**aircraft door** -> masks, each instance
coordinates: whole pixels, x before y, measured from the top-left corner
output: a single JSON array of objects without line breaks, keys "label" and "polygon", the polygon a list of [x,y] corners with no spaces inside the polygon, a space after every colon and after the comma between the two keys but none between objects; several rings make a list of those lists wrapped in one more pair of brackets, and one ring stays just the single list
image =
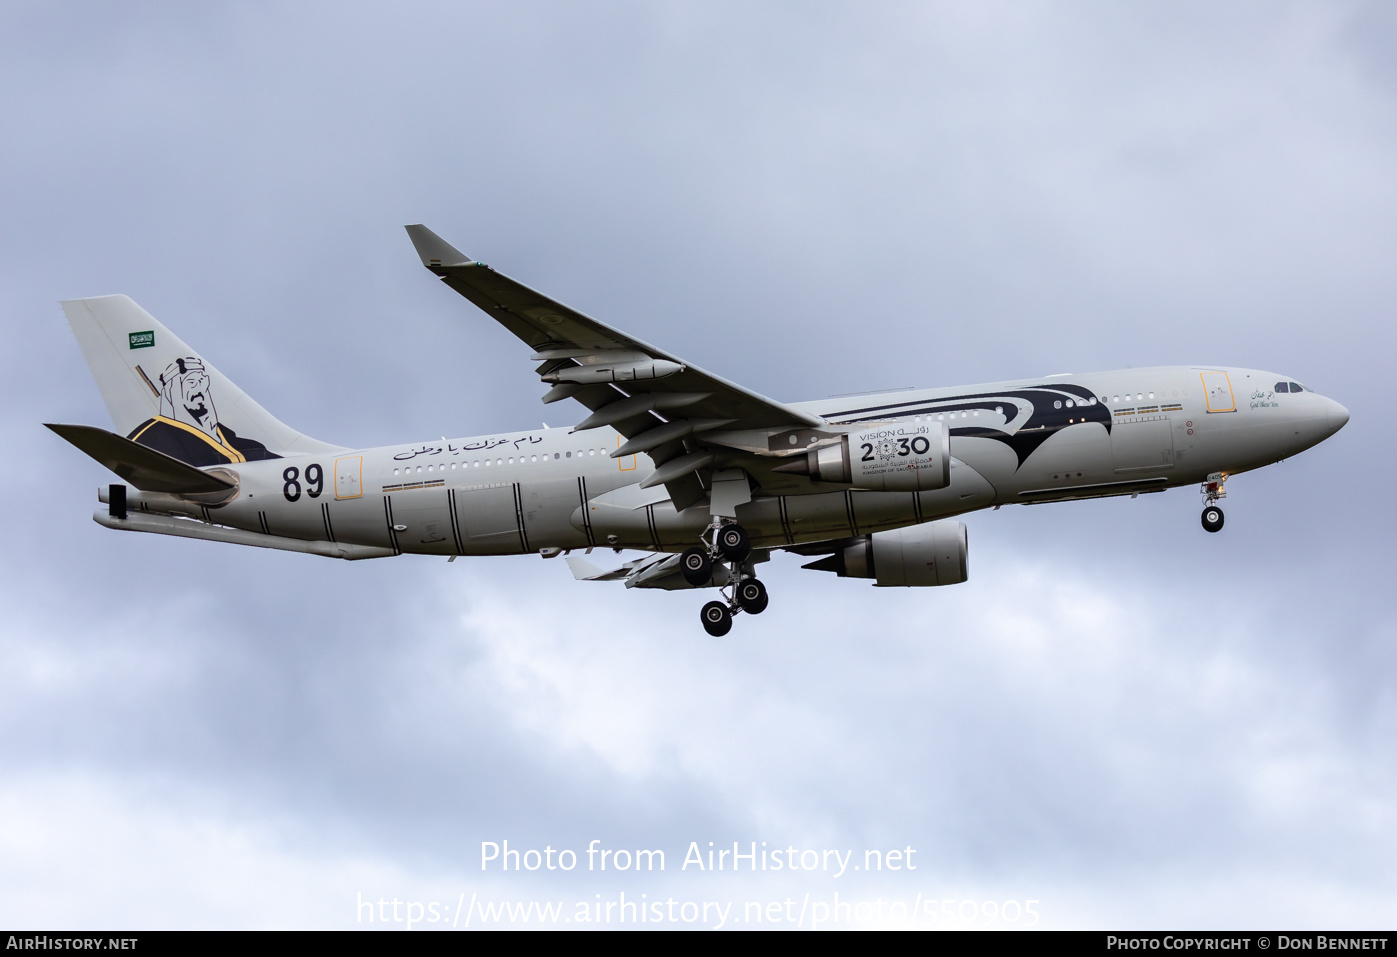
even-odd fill
[{"label": "aircraft door", "polygon": [[340,500],[360,498],[363,494],[362,479],[362,456],[347,456],[335,459],[335,499]]},{"label": "aircraft door", "polygon": [[1232,412],[1236,411],[1235,399],[1229,377],[1225,372],[1202,372],[1201,376],[1207,404],[1207,412],[1211,413]]}]

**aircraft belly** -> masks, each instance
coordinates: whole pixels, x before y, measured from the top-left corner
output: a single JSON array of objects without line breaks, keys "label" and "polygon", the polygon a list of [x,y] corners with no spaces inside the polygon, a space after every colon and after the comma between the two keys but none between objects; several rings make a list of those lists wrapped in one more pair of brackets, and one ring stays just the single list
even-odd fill
[{"label": "aircraft belly", "polygon": [[1014,482],[1019,463],[1014,450],[1002,441],[989,438],[953,435],[951,439],[952,465],[952,487],[955,483],[955,465],[957,460],[972,469],[980,479],[989,484],[992,498],[1003,495],[1005,488]]},{"label": "aircraft belly", "polygon": [[409,491],[385,496],[384,526],[391,519],[394,539],[398,549],[405,553],[449,555],[459,553],[458,529],[453,512],[453,492],[442,487]]},{"label": "aircraft belly", "polygon": [[843,491],[790,496],[784,496],[785,525],[792,542],[817,541],[822,539],[852,535],[847,504],[847,494]]},{"label": "aircraft belly", "polygon": [[570,518],[581,501],[579,481],[522,482],[520,486],[525,534],[532,550],[547,547],[574,548],[588,546],[585,531],[574,526]]},{"label": "aircraft belly", "polygon": [[455,496],[455,509],[463,553],[480,555],[501,554],[517,554],[528,550],[517,497],[518,484],[510,482],[501,482],[488,486],[458,490]]},{"label": "aircraft belly", "polygon": [[747,531],[753,543],[759,546],[777,546],[791,543],[792,539],[787,530],[787,526],[782,522],[783,510],[788,508],[790,496],[762,496],[736,508],[736,519]]},{"label": "aircraft belly", "polygon": [[570,523],[574,529],[590,537],[595,544],[604,545],[613,543],[632,547],[647,548],[682,543],[692,544],[710,521],[706,505],[694,506],[681,513],[675,511],[663,486],[642,490],[638,484],[631,484],[594,494],[588,484],[589,501],[571,510]]},{"label": "aircraft belly", "polygon": [[861,534],[918,523],[916,492],[883,492],[854,490],[848,493],[847,506],[853,533]]},{"label": "aircraft belly", "polygon": [[1175,452],[1172,423],[1168,414],[1153,414],[1144,416],[1123,418],[1116,421],[1110,438],[1111,460],[1116,473],[1153,472],[1174,468]]},{"label": "aircraft belly", "polygon": [[1287,453],[1284,424],[1271,425],[1251,421],[1255,416],[1247,410],[1240,409],[1229,413],[1204,413],[1199,416],[1196,433],[1198,457],[1211,466],[1210,471],[1240,472],[1270,464]]},{"label": "aircraft belly", "polygon": [[[192,505],[185,508],[149,507],[142,510],[208,521],[217,524],[246,531],[262,533],[263,529],[260,522],[260,513],[255,504],[250,500],[243,498],[221,508],[204,510]],[[128,507],[132,507],[139,493],[135,497],[128,491]]]},{"label": "aircraft belly", "polygon": [[924,521],[962,513],[989,506],[994,503],[997,496],[997,489],[978,469],[959,459],[951,458],[951,482],[943,489],[918,493],[919,520]]},{"label": "aircraft belly", "polygon": [[393,544],[387,523],[382,495],[372,494],[348,500],[323,503],[323,517],[328,519],[326,526],[317,537],[338,542],[392,548]]},{"label": "aircraft belly", "polygon": [[1089,422],[1069,426],[1059,430],[1028,456],[1015,478],[1015,489],[1097,484],[1115,480],[1115,463],[1112,456],[1112,440],[1102,424]]},{"label": "aircraft belly", "polygon": [[289,502],[280,494],[264,494],[237,501],[225,509],[209,510],[214,522],[242,527],[254,531],[290,538],[324,540],[322,514],[318,504],[314,504],[302,493],[300,502]]}]

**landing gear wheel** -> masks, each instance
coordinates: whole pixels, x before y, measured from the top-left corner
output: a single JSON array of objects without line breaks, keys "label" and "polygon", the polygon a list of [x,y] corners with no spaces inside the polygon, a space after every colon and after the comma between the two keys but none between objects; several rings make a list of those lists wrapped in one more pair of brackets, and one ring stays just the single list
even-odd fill
[{"label": "landing gear wheel", "polygon": [[726,635],[732,629],[732,617],[731,613],[725,604],[719,601],[713,601],[704,605],[701,611],[701,618],[704,629],[710,636],[719,637]]},{"label": "landing gear wheel", "polygon": [[1203,510],[1201,518],[1203,528],[1210,533],[1215,533],[1221,530],[1224,524],[1224,517],[1223,512],[1218,506],[1208,506]]},{"label": "landing gear wheel", "polygon": [[736,524],[726,524],[717,533],[717,546],[721,553],[729,560],[735,562],[741,562],[747,557],[751,550],[749,536],[741,526]]},{"label": "landing gear wheel", "polygon": [[683,577],[691,586],[700,587],[708,584],[712,578],[712,562],[706,550],[698,547],[692,547],[682,552],[680,564]]},{"label": "landing gear wheel", "polygon": [[767,608],[769,598],[766,588],[760,581],[754,578],[747,578],[738,584],[735,594],[735,598],[742,610],[750,614],[759,614]]}]

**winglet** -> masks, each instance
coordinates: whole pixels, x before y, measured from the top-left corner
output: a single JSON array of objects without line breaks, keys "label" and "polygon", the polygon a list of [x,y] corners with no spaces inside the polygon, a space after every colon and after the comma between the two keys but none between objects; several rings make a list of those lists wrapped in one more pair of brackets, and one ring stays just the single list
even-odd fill
[{"label": "winglet", "polygon": [[428,268],[472,264],[472,260],[423,225],[418,224],[404,226],[424,266]]}]

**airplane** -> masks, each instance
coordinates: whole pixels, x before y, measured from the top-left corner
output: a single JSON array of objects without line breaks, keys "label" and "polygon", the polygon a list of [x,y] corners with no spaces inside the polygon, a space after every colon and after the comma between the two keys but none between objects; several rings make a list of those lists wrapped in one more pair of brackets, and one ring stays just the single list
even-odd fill
[{"label": "airplane", "polygon": [[[1203,529],[1221,531],[1227,478],[1295,455],[1336,433],[1350,418],[1345,407],[1282,374],[1223,366],[1178,366],[1057,375],[964,387],[869,393],[790,403],[777,402],[603,324],[469,258],[421,224],[405,227],[424,267],[528,346],[548,404],[574,399],[588,414],[575,426],[353,449],[310,438],[281,423],[127,296],[66,300],[62,306],[117,430],[49,423],[49,428],[124,480],[101,488],[95,522],[109,528],[282,549],[350,560],[413,554],[455,557],[531,553],[565,559],[577,580],[624,582],[627,588],[718,589],[699,615],[709,635],[725,635],[737,614],[761,614],[769,600],[756,568],[779,549],[816,559],[803,567],[889,587],[945,586],[968,580],[968,529],[954,517],[986,508],[1161,492],[1177,486],[1200,485]],[[587,558],[596,548],[649,553],[608,571]]]}]

